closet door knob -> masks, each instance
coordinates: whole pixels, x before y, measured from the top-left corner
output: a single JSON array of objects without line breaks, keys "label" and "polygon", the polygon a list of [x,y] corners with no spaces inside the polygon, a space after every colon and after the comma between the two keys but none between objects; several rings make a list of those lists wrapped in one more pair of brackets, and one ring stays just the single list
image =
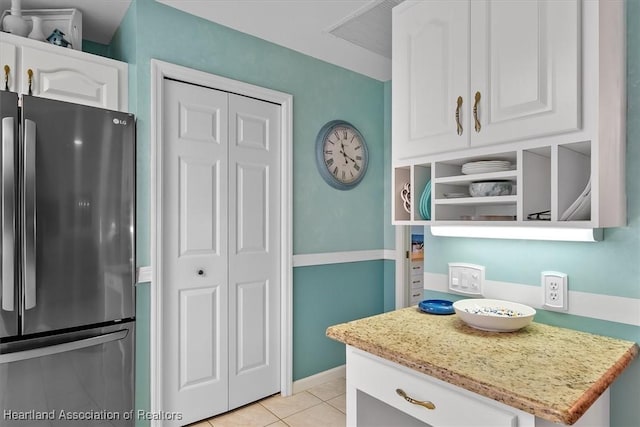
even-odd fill
[{"label": "closet door knob", "polygon": [[197,272],[198,275],[200,276],[204,276],[205,273],[203,269],[199,269]]}]

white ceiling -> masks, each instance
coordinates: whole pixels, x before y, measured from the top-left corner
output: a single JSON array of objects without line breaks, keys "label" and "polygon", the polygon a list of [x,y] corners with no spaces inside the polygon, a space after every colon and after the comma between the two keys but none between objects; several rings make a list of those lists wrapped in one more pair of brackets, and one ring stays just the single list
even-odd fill
[{"label": "white ceiling", "polygon": [[[332,28],[380,4],[384,0],[156,0],[169,6],[291,49],[382,81],[391,80],[391,60],[384,56],[351,43],[328,33]],[[82,12],[83,26],[83,38],[103,44],[109,44],[113,35],[120,24],[132,0],[22,0],[22,9],[43,9],[76,8]],[[10,9],[11,0],[0,0],[0,10]]]}]

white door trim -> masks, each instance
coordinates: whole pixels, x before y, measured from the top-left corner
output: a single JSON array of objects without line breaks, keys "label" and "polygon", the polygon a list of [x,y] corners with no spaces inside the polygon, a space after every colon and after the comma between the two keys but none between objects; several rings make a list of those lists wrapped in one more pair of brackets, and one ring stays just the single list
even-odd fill
[{"label": "white door trim", "polygon": [[[281,393],[289,396],[292,392],[292,221],[292,118],[293,99],[292,95],[264,88],[158,60],[151,59],[150,118],[150,152],[151,156],[150,173],[151,246],[150,251],[152,277],[150,291],[150,411],[155,414],[163,410],[162,393],[162,307],[162,286],[163,268],[161,260],[162,237],[162,199],[163,195],[162,180],[162,131],[163,127],[162,106],[164,101],[163,86],[164,77],[247,96],[281,105],[281,191],[281,257]],[[150,425],[155,426],[161,424],[154,420]]]}]

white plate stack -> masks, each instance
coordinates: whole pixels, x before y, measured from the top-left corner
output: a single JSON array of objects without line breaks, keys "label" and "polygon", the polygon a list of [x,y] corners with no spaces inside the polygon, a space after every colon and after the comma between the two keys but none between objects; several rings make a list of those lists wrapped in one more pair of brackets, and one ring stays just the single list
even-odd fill
[{"label": "white plate stack", "polygon": [[506,171],[511,170],[511,162],[507,161],[497,160],[486,160],[482,161],[469,162],[462,165],[461,172],[466,175],[475,174],[497,172]]}]

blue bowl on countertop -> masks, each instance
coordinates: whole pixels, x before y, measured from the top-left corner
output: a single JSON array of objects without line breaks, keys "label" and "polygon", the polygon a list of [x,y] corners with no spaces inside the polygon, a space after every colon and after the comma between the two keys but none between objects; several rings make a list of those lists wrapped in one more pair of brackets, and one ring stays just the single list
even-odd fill
[{"label": "blue bowl on countertop", "polygon": [[427,300],[421,301],[418,305],[419,310],[426,313],[432,314],[445,315],[454,314],[455,312],[452,301],[436,299]]}]

